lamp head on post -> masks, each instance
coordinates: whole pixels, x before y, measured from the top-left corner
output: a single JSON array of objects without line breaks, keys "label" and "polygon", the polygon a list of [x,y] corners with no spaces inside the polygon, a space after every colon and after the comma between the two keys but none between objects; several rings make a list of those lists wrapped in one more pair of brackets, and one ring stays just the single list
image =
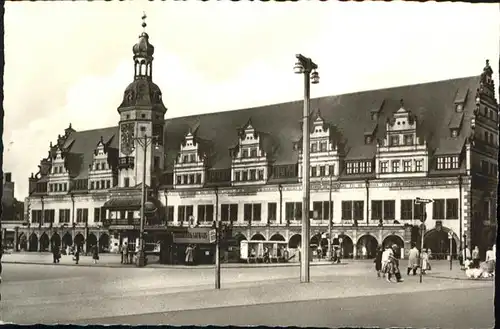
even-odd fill
[{"label": "lamp head on post", "polygon": [[294,73],[296,74],[300,74],[304,73],[304,67],[301,62],[302,61],[298,60],[295,65],[294,68]]},{"label": "lamp head on post", "polygon": [[318,84],[319,82],[319,75],[316,69],[314,69],[311,74],[311,83],[314,84]]}]

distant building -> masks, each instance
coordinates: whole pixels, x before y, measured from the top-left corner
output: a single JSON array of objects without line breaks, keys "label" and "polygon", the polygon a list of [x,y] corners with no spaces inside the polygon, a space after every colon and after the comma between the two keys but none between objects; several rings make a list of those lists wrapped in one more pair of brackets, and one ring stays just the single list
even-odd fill
[{"label": "distant building", "polygon": [[20,202],[14,197],[15,185],[12,180],[11,173],[4,173],[2,179],[3,186],[2,203],[2,214],[1,218],[2,224],[2,243],[8,247],[13,247],[15,244],[15,237],[19,235],[18,228],[22,225],[24,217],[24,204]]},{"label": "distant building", "polygon": [[[86,248],[94,243],[107,250],[113,236],[114,246],[127,240],[133,244],[138,236],[143,175],[148,189],[148,207],[157,211],[147,217],[146,229],[148,242],[159,241],[168,247],[171,263],[177,254],[180,259],[187,243],[197,243],[207,256],[214,252],[206,237],[217,215],[223,223],[231,223],[234,241],[248,240],[268,242],[284,241],[292,254],[300,244],[301,222],[301,101],[234,111],[167,119],[161,90],[152,80],[153,48],[145,31],[133,47],[134,79],[124,92],[122,103],[118,107],[118,126],[86,131],[76,131],[71,125],[50,145],[47,157],[41,160],[38,173],[29,179],[30,193],[27,201],[29,225],[20,230],[30,251],[49,250],[51,242],[65,245],[80,244]],[[476,76],[314,99],[311,129],[311,232],[311,245],[325,245],[329,218],[333,220],[334,244],[341,245],[344,257],[358,257],[362,249],[372,256],[377,245],[396,244],[407,251],[412,241],[419,241],[419,221],[426,214],[425,244],[434,254],[443,256],[449,252],[448,232],[452,233],[453,253],[461,246],[479,245],[483,251],[495,241],[496,222],[498,133],[498,105],[494,92],[491,67],[487,62],[482,73]],[[147,146],[146,158],[139,140],[145,135],[161,137]],[[414,203],[417,197],[435,200],[425,208]]]}]

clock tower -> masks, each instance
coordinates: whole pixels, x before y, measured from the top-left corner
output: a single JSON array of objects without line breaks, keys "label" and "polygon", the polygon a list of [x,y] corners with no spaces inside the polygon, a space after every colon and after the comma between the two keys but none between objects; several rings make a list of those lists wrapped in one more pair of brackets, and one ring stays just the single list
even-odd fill
[{"label": "clock tower", "polygon": [[[125,90],[123,100],[117,111],[120,115],[119,128],[119,162],[118,187],[133,187],[142,183],[144,170],[146,175],[146,185],[151,186],[152,174],[161,171],[164,166],[164,117],[167,110],[163,104],[161,90],[152,80],[154,47],[150,44],[148,35],[144,30],[141,34],[137,43],[133,46],[134,80]],[[146,135],[150,140],[152,136],[154,141],[144,144],[137,141]],[[143,15],[142,28],[146,29],[146,15]],[[146,167],[144,167],[144,157],[146,157]]]}]

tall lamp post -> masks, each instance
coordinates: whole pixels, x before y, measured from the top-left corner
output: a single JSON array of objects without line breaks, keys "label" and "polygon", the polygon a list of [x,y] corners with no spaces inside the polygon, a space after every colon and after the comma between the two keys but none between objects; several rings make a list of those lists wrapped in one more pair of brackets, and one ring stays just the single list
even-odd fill
[{"label": "tall lamp post", "polygon": [[328,260],[332,260],[332,216],[333,218],[332,209],[332,182],[333,174],[331,171],[329,174],[330,181],[329,179],[329,208],[328,229],[328,255],[327,253]]},{"label": "tall lamp post", "polygon": [[221,283],[221,275],[220,254],[220,242],[221,238],[220,229],[220,224],[218,208],[219,208],[219,200],[218,187],[216,187],[215,190],[216,205],[215,212],[215,225],[216,235],[215,258],[215,289],[220,289]]},{"label": "tall lamp post", "polygon": [[309,254],[310,247],[309,242],[310,229],[309,198],[310,194],[309,177],[309,165],[310,161],[309,157],[310,137],[309,131],[310,101],[310,83],[315,84],[319,83],[319,75],[316,71],[318,67],[311,59],[300,54],[296,54],[297,62],[294,67],[295,74],[303,74],[304,78],[304,96],[303,119],[303,137],[302,160],[302,190],[303,194],[302,207],[302,239],[301,243],[302,247],[301,268],[301,282],[306,283],[310,281]]},{"label": "tall lamp post", "polygon": [[[148,146],[152,144],[159,136],[148,136],[146,132],[146,127],[142,126],[140,129],[144,136],[137,137],[133,139],[143,148],[143,164],[142,187],[141,208],[140,219],[140,223],[139,246],[139,256],[137,260],[137,267],[145,267],[144,237],[145,212],[146,196],[146,182],[147,150]],[[155,146],[158,147],[158,145]]]}]

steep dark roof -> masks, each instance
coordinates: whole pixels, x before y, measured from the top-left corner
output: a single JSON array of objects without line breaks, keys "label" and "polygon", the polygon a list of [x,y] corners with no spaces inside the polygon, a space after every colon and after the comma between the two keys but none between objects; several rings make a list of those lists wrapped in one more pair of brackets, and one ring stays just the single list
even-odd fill
[{"label": "steep dark roof", "polygon": [[[450,132],[448,126],[454,120],[455,102],[458,93],[477,89],[480,77],[475,76],[428,83],[325,97],[313,99],[311,103],[314,109],[320,109],[325,122],[331,124],[341,135],[347,146],[346,158],[371,158],[375,155],[376,141],[366,146],[364,132],[375,126],[370,114],[374,107],[382,106],[378,116],[378,126],[373,139],[384,139],[386,131],[386,120],[401,107],[400,100],[404,99],[404,107],[416,116],[418,122],[417,135],[427,141],[431,154],[438,150],[440,154],[458,152],[462,149],[465,138],[471,131],[469,123],[475,107],[473,97],[467,97],[463,111],[463,123],[457,138],[450,139]],[[302,100],[247,109],[167,119],[165,123],[165,144],[167,170],[171,170],[181,143],[190,128],[197,127],[197,137],[209,142],[213,149],[211,159],[211,169],[222,169],[230,167],[231,161],[229,149],[235,145],[238,139],[237,128],[242,126],[251,118],[253,127],[259,132],[265,132],[264,144],[266,148],[273,148],[274,165],[297,163],[297,151],[293,151],[293,142],[301,139],[300,121],[302,114]],[[92,161],[93,151],[102,135],[106,143],[114,136],[109,146],[118,149],[118,127],[107,128],[70,133],[67,144],[74,140],[70,150],[72,171],[78,179],[87,177],[89,165]]]}]

